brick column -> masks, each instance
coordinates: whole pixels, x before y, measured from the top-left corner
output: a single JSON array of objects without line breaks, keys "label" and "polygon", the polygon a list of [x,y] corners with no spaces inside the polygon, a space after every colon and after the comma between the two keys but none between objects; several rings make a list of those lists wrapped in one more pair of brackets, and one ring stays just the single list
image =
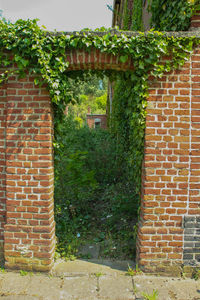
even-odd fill
[{"label": "brick column", "polygon": [[4,237],[4,227],[5,223],[6,205],[6,160],[5,145],[6,125],[6,87],[7,86],[3,85],[0,88],[0,261],[4,256],[4,248],[3,250],[4,241],[3,243]]},{"label": "brick column", "polygon": [[191,20],[191,24],[190,28],[191,30],[195,30],[199,28],[200,28],[200,11],[197,11],[194,16],[193,16]]},{"label": "brick column", "polygon": [[53,186],[52,124],[52,115],[50,98],[45,88],[40,88],[34,85],[32,76],[28,76],[24,79],[19,79],[14,76],[7,82],[7,106],[6,129],[6,222],[4,235],[5,239],[5,264],[6,268],[33,270],[40,271],[47,271],[51,268],[53,261],[55,243],[54,230]]},{"label": "brick column", "polygon": [[148,101],[145,142],[145,153],[143,169],[143,181],[141,211],[141,216],[138,233],[137,252],[137,258],[141,267],[147,272],[163,273],[169,275],[180,275],[182,271],[191,273],[191,267],[200,267],[200,207],[199,203],[200,197],[200,118],[200,49],[198,48],[181,70],[166,75],[160,80],[151,82],[150,95]]}]

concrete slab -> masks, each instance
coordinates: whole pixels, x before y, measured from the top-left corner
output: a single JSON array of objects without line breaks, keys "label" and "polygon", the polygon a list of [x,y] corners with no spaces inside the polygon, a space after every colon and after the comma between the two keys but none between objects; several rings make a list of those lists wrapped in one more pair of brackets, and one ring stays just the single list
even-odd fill
[{"label": "concrete slab", "polygon": [[1,296],[0,299],[3,300],[41,300],[38,298],[33,296],[23,295],[10,295],[6,296]]},{"label": "concrete slab", "polygon": [[28,290],[28,286],[31,279],[30,275],[24,276],[22,276],[18,273],[11,272],[7,272],[3,274],[1,274],[0,281],[1,286],[0,291],[0,295],[6,295],[7,293],[12,294],[27,294]]},{"label": "concrete slab", "polygon": [[66,277],[68,278],[64,278],[62,290],[63,292],[63,300],[65,299],[70,300],[74,299],[83,300],[96,300],[98,299],[97,282],[97,278],[93,277]]},{"label": "concrete slab", "polygon": [[154,289],[158,291],[158,299],[161,300],[200,300],[200,288],[199,281],[196,281],[192,279],[188,279],[172,278],[163,277],[149,276],[141,275],[143,276],[136,276],[133,278],[136,286],[137,291],[137,295],[138,297],[142,295],[142,293],[152,294]]},{"label": "concrete slab", "polygon": [[116,261],[102,260],[92,259],[87,261],[86,260],[82,260],[68,261],[66,262],[61,260],[57,261],[52,271],[52,274],[56,276],[83,276],[92,274],[99,273],[116,276],[117,275],[124,274],[127,270],[129,265],[132,267],[133,263],[129,261]]},{"label": "concrete slab", "polygon": [[59,278],[53,278],[40,274],[42,275],[32,276],[31,279],[28,285],[28,294],[37,297],[41,297],[42,300],[56,300],[61,298],[62,282],[63,281]]},{"label": "concrete slab", "polygon": [[135,300],[135,299],[131,277],[126,276],[122,275],[123,276],[116,276],[114,281],[112,277],[104,276],[100,276],[99,279],[99,298],[103,300],[103,299],[114,300]]},{"label": "concrete slab", "polygon": [[[23,277],[19,273],[11,272],[0,273],[0,300],[143,300],[142,293],[152,295],[153,289],[158,290],[158,295],[157,300],[200,300],[200,280],[175,278],[141,275],[133,276],[135,277],[126,276],[124,271],[119,270],[120,266],[123,268],[124,264],[115,264],[108,261],[106,265],[95,264],[90,262],[91,269],[86,267],[83,260],[79,265],[73,263],[73,268],[69,269],[69,263],[62,264],[63,274],[60,269],[59,277],[49,276],[45,274],[29,274]],[[134,295],[133,282],[137,290],[136,299]],[[113,269],[110,267],[118,267],[118,269]],[[67,264],[67,268],[65,271],[64,267]],[[76,275],[81,271],[81,275]]]}]

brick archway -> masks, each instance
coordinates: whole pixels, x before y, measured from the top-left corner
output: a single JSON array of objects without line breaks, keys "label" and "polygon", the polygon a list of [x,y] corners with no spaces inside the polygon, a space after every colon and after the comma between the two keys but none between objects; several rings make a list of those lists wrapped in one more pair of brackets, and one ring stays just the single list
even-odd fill
[{"label": "brick archway", "polygon": [[[182,272],[182,265],[190,266],[190,260],[194,266],[199,266],[200,247],[197,241],[200,237],[199,231],[200,225],[199,189],[200,175],[200,129],[200,79],[200,48],[196,48],[182,69],[166,75],[161,79],[150,81],[150,95],[148,101],[145,140],[145,153],[143,169],[143,179],[141,213],[138,232],[137,251],[137,260],[144,271],[178,275]],[[0,88],[0,182],[0,222],[0,238],[5,259],[7,268],[27,269],[42,271],[47,271],[51,269],[53,261],[55,242],[53,207],[53,161],[52,144],[53,128],[51,102],[45,87],[40,88],[34,85],[34,79],[32,75],[28,75],[24,80],[14,76],[10,77],[7,83]],[[93,69],[102,70],[111,69],[119,71],[133,70],[130,58],[126,64],[120,63],[119,58],[94,50],[89,53],[82,51],[73,51],[66,54],[69,62],[69,71]]]},{"label": "brick archway", "polygon": [[[53,135],[53,124],[51,100],[45,86],[40,88],[34,84],[34,77],[28,74],[26,78],[20,79],[16,76],[10,77],[6,83],[0,87],[0,149],[1,153],[0,158],[0,199],[1,203],[0,210],[0,243],[1,249],[0,253],[5,259],[5,267],[12,269],[23,269],[41,271],[49,271],[53,264],[55,245],[55,228],[53,204],[53,180],[54,176],[53,163],[53,149],[52,145]],[[69,65],[67,71],[86,70],[107,70],[124,71],[133,69],[132,63],[130,58],[126,63],[121,63],[118,56],[108,55],[97,50],[92,50],[89,52],[75,50],[67,53],[67,58]]]},{"label": "brick archway", "polygon": [[134,70],[133,65],[131,59],[129,58],[126,63],[122,63],[120,60],[120,55],[118,56],[114,56],[113,54],[109,54],[101,52],[99,51],[101,50],[92,49],[90,52],[82,50],[74,50],[67,52],[67,61],[69,62],[69,66],[67,70],[67,71],[86,70],[108,70],[123,71]]}]

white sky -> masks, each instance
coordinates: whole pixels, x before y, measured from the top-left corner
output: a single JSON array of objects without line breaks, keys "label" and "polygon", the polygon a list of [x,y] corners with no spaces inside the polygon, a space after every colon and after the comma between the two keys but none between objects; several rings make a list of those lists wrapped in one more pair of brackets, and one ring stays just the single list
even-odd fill
[{"label": "white sky", "polygon": [[67,31],[80,30],[84,28],[89,28],[93,29],[101,27],[111,27],[112,17],[112,12],[107,8],[107,4],[112,6],[114,0],[0,0],[0,7],[3,11],[3,16],[12,21],[19,19],[32,19],[36,18],[40,20],[39,24],[46,26],[48,30]]}]

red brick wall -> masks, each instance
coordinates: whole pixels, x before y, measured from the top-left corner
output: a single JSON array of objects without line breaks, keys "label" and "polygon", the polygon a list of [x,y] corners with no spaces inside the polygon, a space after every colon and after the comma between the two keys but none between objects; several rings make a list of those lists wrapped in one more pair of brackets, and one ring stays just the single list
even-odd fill
[{"label": "red brick wall", "polygon": [[[200,261],[200,247],[196,242],[196,234],[200,238],[199,230],[200,226],[200,209],[199,205],[200,195],[199,183],[200,179],[200,72],[200,51],[198,47],[194,52],[190,59],[181,70],[165,75],[162,79],[156,80],[151,79],[147,112],[145,142],[145,154],[143,166],[143,177],[141,213],[138,231],[137,250],[137,260],[142,268],[146,271],[177,275],[181,274],[189,246],[187,242],[190,238],[189,234],[191,225],[194,238],[191,242],[195,252],[199,251],[198,257],[193,254],[193,260],[198,265]],[[53,205],[53,162],[52,143],[53,127],[51,101],[45,87],[40,88],[34,85],[34,79],[30,74],[24,80],[14,76],[9,79],[6,85],[0,87],[0,95],[0,244],[2,244],[4,234],[4,253],[6,267],[13,268],[46,271],[52,267],[55,244]],[[111,55],[101,54],[95,50],[91,54],[78,51],[68,52],[68,58],[70,62],[69,70],[91,69],[104,69],[125,70],[132,69],[131,60],[124,64],[119,63],[118,58]]]},{"label": "red brick wall", "polygon": [[5,261],[6,267],[12,268],[36,270],[50,270],[53,260],[55,242],[54,235],[53,194],[53,180],[52,129],[52,119],[51,102],[45,87],[43,88],[36,87],[33,82],[34,78],[28,75],[25,79],[18,79],[15,75],[7,82],[6,98],[7,102],[6,121],[6,222],[4,236],[5,243],[4,248]]},{"label": "red brick wall", "polygon": [[125,64],[121,62],[120,63],[119,56],[115,56],[111,54],[103,53],[102,53],[98,50],[93,49],[89,52],[87,52],[83,50],[72,50],[67,52],[67,60],[69,63],[68,71],[82,70],[86,70],[90,69],[95,70],[111,70],[124,71],[133,69],[132,59],[131,61],[130,57]]},{"label": "red brick wall", "polygon": [[143,169],[143,181],[141,215],[138,239],[138,260],[140,264],[146,271],[180,274],[183,261],[184,245],[184,216],[200,215],[200,207],[199,203],[200,197],[200,105],[200,51],[198,47],[194,52],[189,62],[185,63],[184,67],[180,70],[166,75],[161,79],[151,83],[150,94],[148,101],[145,141],[145,153]]},{"label": "red brick wall", "polygon": [[6,157],[5,146],[6,139],[5,141],[6,133],[6,87],[7,86],[3,85],[0,88],[0,257],[3,256],[3,248],[4,228],[5,223],[6,207]]},{"label": "red brick wall", "polygon": [[200,26],[200,11],[197,11],[195,15],[192,17],[191,22],[191,30],[194,30],[199,28]]},{"label": "red brick wall", "polygon": [[107,115],[93,115],[87,114],[87,123],[90,128],[94,128],[95,126],[95,119],[99,119],[101,120],[101,124],[100,127],[104,129],[108,128],[107,127]]}]

